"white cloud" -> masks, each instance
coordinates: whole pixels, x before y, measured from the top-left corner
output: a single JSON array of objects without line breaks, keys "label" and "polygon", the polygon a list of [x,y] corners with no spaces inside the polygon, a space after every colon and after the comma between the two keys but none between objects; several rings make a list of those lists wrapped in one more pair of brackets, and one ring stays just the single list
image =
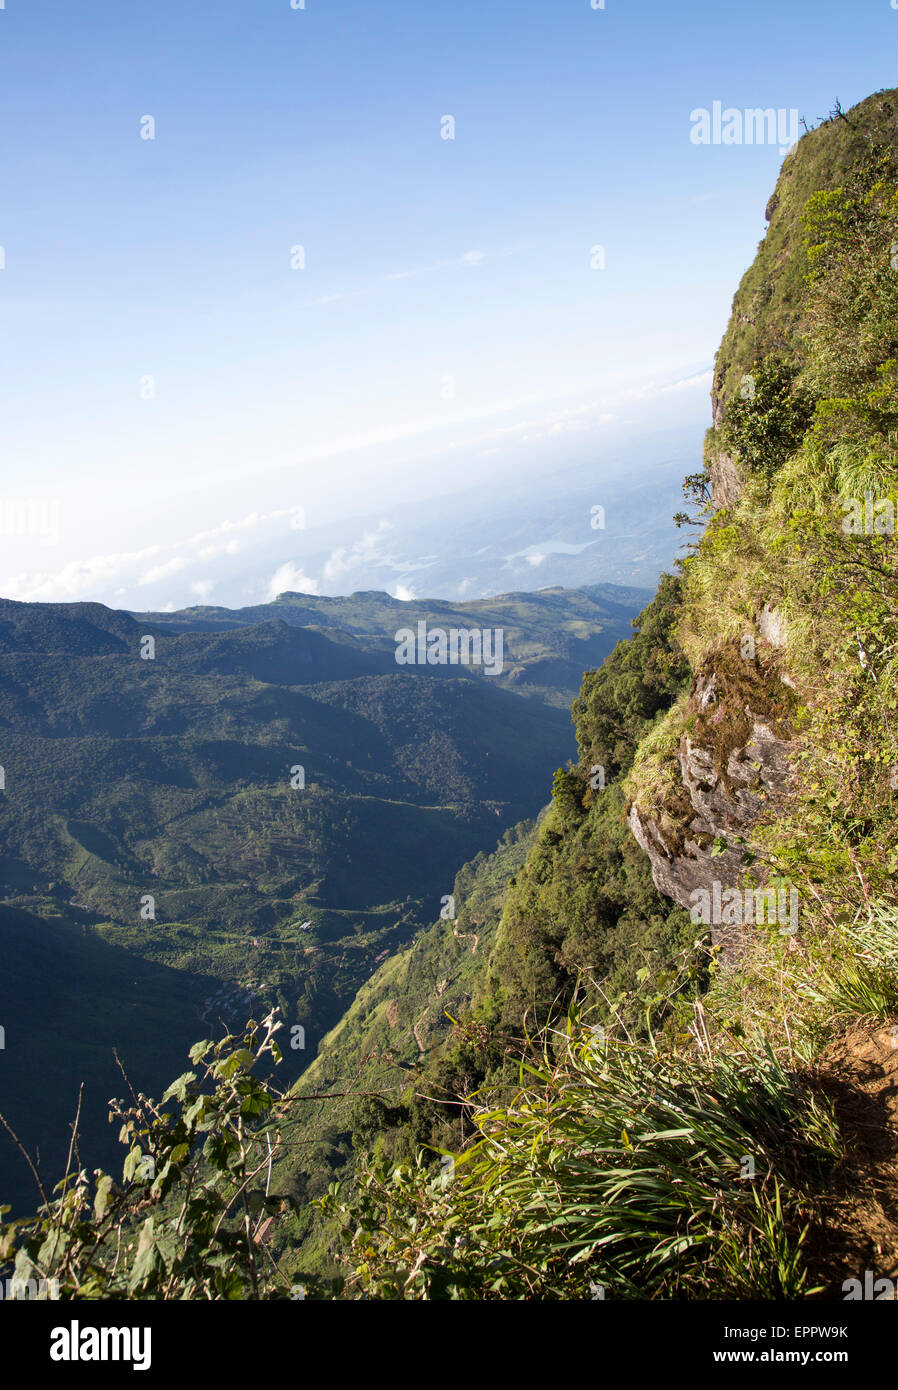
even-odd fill
[{"label": "white cloud", "polygon": [[713,380],[713,370],[707,370],[662,386],[659,391],[663,394],[695,389],[699,387],[705,389],[709,388]]},{"label": "white cloud", "polygon": [[204,604],[215,587],[214,581],[206,579],[206,580],[195,581],[190,587],[192,592],[198,596]]},{"label": "white cloud", "polygon": [[[213,528],[196,533],[186,544],[195,545],[237,531],[245,531],[253,529],[264,523],[287,519],[291,529],[303,529],[305,525],[305,510],[300,504],[288,507],[280,508],[267,513],[251,512],[238,521],[225,520]],[[229,554],[238,548],[236,542],[232,540],[226,548]]]},{"label": "white cloud", "polygon": [[365,564],[378,560],[389,563],[386,557],[379,554],[378,545],[381,538],[392,528],[392,524],[385,520],[381,520],[375,530],[366,531],[360,540],[351,546],[338,547],[334,549],[325,564],[323,572],[325,579],[335,579]]},{"label": "white cloud", "polygon": [[[154,544],[132,552],[118,552],[70,562],[55,572],[38,571],[9,576],[1,583],[4,595],[21,601],[57,601],[80,600],[113,590],[115,597],[123,598],[130,586],[146,587],[200,561],[236,554],[240,548],[236,533],[246,533],[267,525],[286,522],[290,530],[304,529],[305,513],[301,506],[294,505],[265,513],[253,512],[236,521],[226,520],[189,538]],[[145,571],[146,562],[157,559],[161,562]]]},{"label": "white cloud", "polygon": [[137,581],[140,586],[145,586],[157,582],[178,572],[187,566],[190,562],[186,557],[177,556],[145,572]]},{"label": "white cloud", "polygon": [[25,573],[8,577],[3,583],[3,593],[7,597],[23,601],[61,601],[80,599],[108,585],[120,575],[126,564],[133,565],[136,560],[144,560],[159,552],[160,547],[151,547],[131,555],[116,554],[105,556],[95,556],[83,561],[73,561],[54,573],[41,572]]},{"label": "white cloud", "polygon": [[312,595],[318,593],[318,581],[305,575],[301,568],[290,562],[285,562],[275,572],[269,581],[267,593],[269,599],[273,599],[285,592],[298,592]]},{"label": "white cloud", "polygon": [[669,382],[649,381],[630,390],[627,395],[630,400],[639,400],[674,393],[698,389],[708,389],[712,383],[713,373],[711,368],[701,372]]},{"label": "white cloud", "polygon": [[204,546],[199,550],[197,558],[204,560],[211,559],[221,555],[229,555],[236,554],[239,549],[239,545],[236,539],[232,538],[222,544],[212,544]]},{"label": "white cloud", "polygon": [[409,602],[415,599],[415,593],[408,587],[398,582],[395,592],[392,596],[396,599],[405,602]]}]

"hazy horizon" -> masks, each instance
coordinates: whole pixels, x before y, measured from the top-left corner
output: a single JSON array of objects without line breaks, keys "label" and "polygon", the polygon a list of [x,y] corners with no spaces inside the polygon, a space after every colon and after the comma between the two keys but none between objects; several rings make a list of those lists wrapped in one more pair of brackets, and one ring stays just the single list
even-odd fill
[{"label": "hazy horizon", "polygon": [[[830,1],[816,7],[820,34],[772,3],[754,8],[751,22],[702,0],[684,17],[660,0],[632,6],[499,1],[487,10],[463,0],[437,15],[408,0],[373,8],[357,0],[250,8],[236,0],[179,5],[163,0],[146,15],[104,0],[76,8],[51,0],[37,10],[12,3],[0,13],[0,156],[8,206],[0,225],[4,487],[0,493],[0,594],[19,600],[95,600],[129,609],[259,601],[283,587],[340,593],[341,563],[390,531],[396,509],[417,504],[421,528],[436,528],[447,496],[480,498],[492,487],[497,516],[526,479],[540,478],[530,530],[511,551],[583,544],[576,508],[546,536],[542,521],[553,475],[590,463],[600,506],[619,446],[667,429],[692,430],[691,472],[699,466],[713,358],[736,285],[764,232],[764,207],[800,116],[814,124],[839,97],[845,106],[888,81],[889,6],[857,13]],[[721,106],[782,113],[770,141],[696,144],[696,112]],[[389,557],[395,593],[419,592],[413,577],[427,557],[407,546]],[[495,587],[503,577],[444,565],[432,576],[444,587]],[[456,541],[464,551],[467,520],[455,517]],[[612,507],[604,538],[615,541]]]}]

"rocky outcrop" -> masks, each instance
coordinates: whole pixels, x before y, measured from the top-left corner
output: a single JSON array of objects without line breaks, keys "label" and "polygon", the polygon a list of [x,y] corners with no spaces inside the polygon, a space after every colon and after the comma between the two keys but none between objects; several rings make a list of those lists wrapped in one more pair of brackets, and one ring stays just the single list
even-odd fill
[{"label": "rocky outcrop", "polygon": [[743,485],[736,463],[728,452],[711,450],[708,469],[712,504],[715,510],[734,506],[742,493]]},{"label": "rocky outcrop", "polygon": [[[693,683],[679,746],[679,784],[674,798],[667,794],[664,805],[651,806],[642,795],[632,801],[628,814],[629,828],[651,863],[655,887],[687,909],[696,905],[696,891],[752,886],[760,882],[751,869],[747,844],[751,829],[772,804],[788,794],[791,782],[789,717],[792,707],[791,682],[782,671],[776,648],[784,639],[782,622],[775,609],[765,608],[765,648],[757,659],[742,659],[734,642],[709,655]],[[712,942],[723,947],[724,958],[732,962],[743,944],[741,928],[712,923]]]},{"label": "rocky outcrop", "polygon": [[712,427],[706,432],[703,450],[703,460],[708,479],[708,486],[712,505],[715,511],[725,507],[732,507],[738,502],[743,490],[743,481],[736,459],[725,442],[725,436],[722,431],[725,415],[725,402],[723,392],[723,382],[715,372],[711,393]]}]

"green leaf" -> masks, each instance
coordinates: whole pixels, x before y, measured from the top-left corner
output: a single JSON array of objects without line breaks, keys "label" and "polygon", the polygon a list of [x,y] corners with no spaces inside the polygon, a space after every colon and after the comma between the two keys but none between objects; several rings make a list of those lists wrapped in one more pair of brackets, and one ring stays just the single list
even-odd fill
[{"label": "green leaf", "polygon": [[97,1220],[102,1219],[109,1207],[114,1190],[112,1177],[108,1175],[103,1175],[98,1182],[94,1203],[94,1214]]},{"label": "green leaf", "polygon": [[140,1146],[136,1146],[130,1150],[124,1162],[123,1167],[123,1181],[127,1183],[133,1180],[139,1168],[144,1155]]},{"label": "green leaf", "polygon": [[167,1089],[162,1098],[163,1103],[172,1098],[182,1101],[186,1099],[188,1087],[197,1080],[195,1072],[185,1072],[174,1081]]},{"label": "green leaf", "polygon": [[154,1229],[154,1217],[148,1217],[142,1226],[136,1255],[129,1279],[129,1290],[133,1293],[137,1288],[151,1279],[156,1270],[157,1256]]}]

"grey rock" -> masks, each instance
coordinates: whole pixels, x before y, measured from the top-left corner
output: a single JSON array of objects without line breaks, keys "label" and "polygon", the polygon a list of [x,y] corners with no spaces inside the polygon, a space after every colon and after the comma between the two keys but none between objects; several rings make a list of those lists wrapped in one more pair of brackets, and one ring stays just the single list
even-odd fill
[{"label": "grey rock", "polygon": [[731,455],[722,451],[711,451],[709,458],[709,471],[711,499],[715,510],[736,505],[742,492],[743,484],[736,464]]},{"label": "grey rock", "polygon": [[[768,723],[746,707],[751,730],[743,746],[730,752],[724,777],[715,771],[712,753],[685,733],[682,737],[679,758],[682,783],[694,813],[675,844],[667,843],[656,820],[642,816],[634,804],[629,810],[628,821],[632,834],[651,862],[653,879],[658,890],[688,910],[695,904],[695,890],[711,891],[715,880],[724,887],[740,887],[746,880],[746,842],[750,830],[770,800],[787,794],[791,781],[789,742],[775,734]],[[746,945],[746,933],[742,927],[715,924],[711,931],[713,944],[721,946],[723,964],[732,965]],[[692,696],[699,708],[707,708],[715,696],[717,682],[713,672],[699,679]]]}]

